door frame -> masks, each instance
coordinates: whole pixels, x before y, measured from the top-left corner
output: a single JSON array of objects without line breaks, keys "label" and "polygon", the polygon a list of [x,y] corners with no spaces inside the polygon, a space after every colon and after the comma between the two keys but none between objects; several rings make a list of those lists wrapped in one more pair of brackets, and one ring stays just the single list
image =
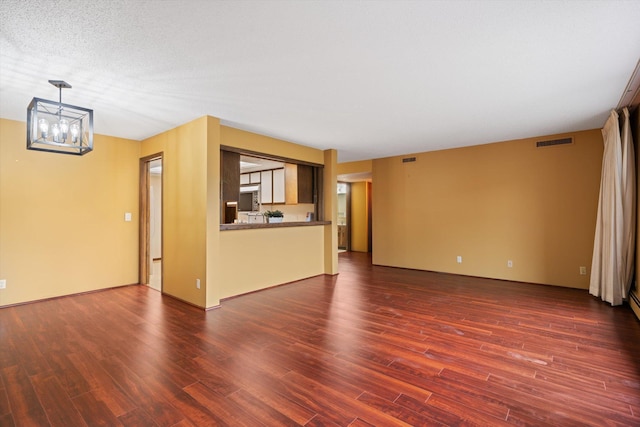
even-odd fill
[{"label": "door frame", "polygon": [[[139,284],[149,285],[150,246],[150,193],[149,166],[152,161],[161,159],[164,169],[163,152],[159,152],[139,159],[139,219]],[[164,236],[162,223],[164,214],[161,219],[160,227],[161,233],[161,254],[164,250]],[[163,195],[164,189],[164,172],[162,178],[161,194]],[[160,209],[163,212],[164,197],[162,196]],[[161,269],[164,270],[164,262]]]},{"label": "door frame", "polygon": [[[344,184],[346,188],[345,197],[345,213],[346,227],[345,231],[346,235],[346,244],[344,249],[348,252],[351,251],[351,182],[345,181],[338,181],[338,184]],[[341,249],[338,245],[338,249]]]}]

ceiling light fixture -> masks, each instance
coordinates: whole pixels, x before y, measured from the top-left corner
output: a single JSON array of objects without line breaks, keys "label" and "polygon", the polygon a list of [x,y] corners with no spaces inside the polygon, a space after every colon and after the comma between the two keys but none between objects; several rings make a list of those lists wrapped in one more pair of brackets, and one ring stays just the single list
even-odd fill
[{"label": "ceiling light fixture", "polygon": [[51,84],[59,89],[59,102],[37,98],[33,98],[27,109],[27,149],[34,150],[76,155],[83,155],[93,150],[93,110],[62,103],[62,88],[71,88],[70,84],[60,80],[48,80]]}]

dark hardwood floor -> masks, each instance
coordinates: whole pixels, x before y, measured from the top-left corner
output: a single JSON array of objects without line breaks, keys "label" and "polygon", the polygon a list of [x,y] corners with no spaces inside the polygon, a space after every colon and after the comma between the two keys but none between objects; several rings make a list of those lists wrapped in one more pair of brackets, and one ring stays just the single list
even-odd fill
[{"label": "dark hardwood floor", "polygon": [[0,426],[203,426],[210,425],[253,426],[305,425],[309,426],[474,425],[640,426],[640,323],[627,306],[612,308],[584,291],[372,266],[366,254],[341,253],[339,277],[318,277],[228,300],[218,309],[206,313],[140,285],[0,309]]}]

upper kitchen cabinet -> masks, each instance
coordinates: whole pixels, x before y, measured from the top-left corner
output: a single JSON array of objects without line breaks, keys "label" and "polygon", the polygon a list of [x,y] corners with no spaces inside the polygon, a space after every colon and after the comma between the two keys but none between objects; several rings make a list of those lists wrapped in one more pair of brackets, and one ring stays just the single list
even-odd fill
[{"label": "upper kitchen cabinet", "polygon": [[285,173],[285,169],[274,169],[273,172],[273,203],[285,203],[286,201],[285,194],[286,190]]},{"label": "upper kitchen cabinet", "polygon": [[242,174],[241,178],[241,182],[250,183],[252,184],[256,182],[260,183],[261,193],[260,199],[262,204],[280,204],[282,203],[290,205],[301,203],[314,203],[313,196],[313,166],[301,165],[289,163],[285,163],[284,168],[265,170],[258,173],[251,173],[251,175],[258,174],[258,177],[249,179],[248,174]]},{"label": "upper kitchen cabinet", "polygon": [[297,189],[298,203],[314,203],[314,171],[312,166],[299,164],[297,167]]},{"label": "upper kitchen cabinet", "polygon": [[285,203],[285,188],[284,169],[276,169],[272,170],[260,171],[260,200],[262,204]]},{"label": "upper kitchen cabinet", "polygon": [[295,164],[287,163],[284,170],[285,174],[285,184],[286,196],[285,200],[286,204],[310,203],[314,203],[313,192],[314,192],[313,183],[313,167],[308,165]]},{"label": "upper kitchen cabinet", "polygon": [[240,156],[237,152],[221,151],[221,170],[222,174],[221,197],[221,223],[233,223],[236,218],[236,214],[235,210],[239,199],[240,191]]},{"label": "upper kitchen cabinet", "polygon": [[262,204],[269,204],[273,203],[273,172],[270,170],[260,172],[261,176],[260,195]]},{"label": "upper kitchen cabinet", "polygon": [[297,191],[298,185],[297,164],[286,163],[283,170],[284,174],[285,186],[285,204],[298,204],[298,196]]}]

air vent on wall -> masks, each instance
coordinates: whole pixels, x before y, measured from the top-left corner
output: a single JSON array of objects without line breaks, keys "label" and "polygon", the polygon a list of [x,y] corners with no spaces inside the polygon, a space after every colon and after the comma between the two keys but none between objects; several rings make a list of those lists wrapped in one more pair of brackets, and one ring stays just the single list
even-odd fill
[{"label": "air vent on wall", "polygon": [[404,163],[414,162],[416,161],[416,157],[406,157],[408,158],[403,158],[402,161]]},{"label": "air vent on wall", "polygon": [[574,139],[570,138],[563,138],[561,139],[550,140],[542,141],[538,141],[536,142],[536,146],[537,148],[553,146],[560,145],[568,144],[572,144]]}]

